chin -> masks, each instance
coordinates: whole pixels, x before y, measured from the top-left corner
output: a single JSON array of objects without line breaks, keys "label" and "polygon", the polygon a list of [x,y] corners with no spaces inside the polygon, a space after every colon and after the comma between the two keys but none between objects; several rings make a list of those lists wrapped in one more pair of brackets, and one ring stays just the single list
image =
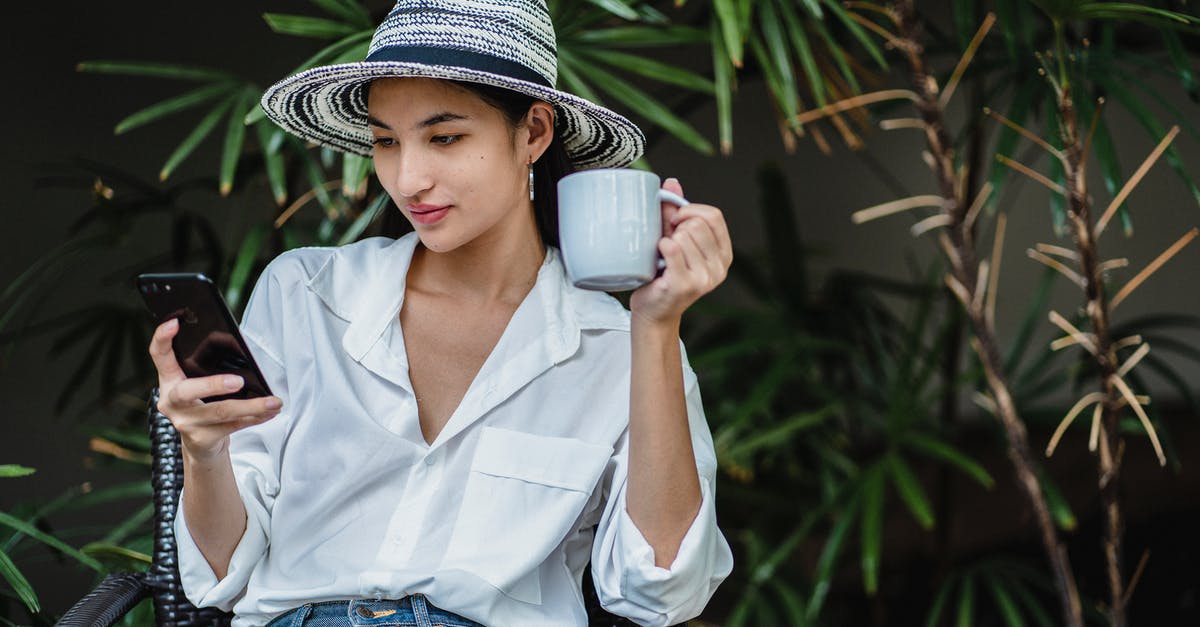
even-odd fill
[{"label": "chin", "polygon": [[440,228],[431,229],[427,228],[416,228],[416,232],[423,246],[427,249],[433,252],[444,253],[449,252],[460,247],[470,240],[463,237],[462,233],[456,233],[452,232],[448,229]]}]

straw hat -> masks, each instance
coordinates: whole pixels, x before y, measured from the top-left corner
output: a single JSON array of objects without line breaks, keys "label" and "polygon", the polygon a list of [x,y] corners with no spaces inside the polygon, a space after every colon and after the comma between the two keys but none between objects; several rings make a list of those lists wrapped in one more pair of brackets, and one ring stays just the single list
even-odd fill
[{"label": "straw hat", "polygon": [[421,77],[473,82],[509,89],[551,103],[556,111],[556,131],[577,168],[618,167],[628,165],[642,154],[646,138],[627,118],[582,98],[555,89],[557,62],[555,32],[544,0],[399,0],[375,32],[365,61],[317,67],[288,77],[267,89],[260,101],[268,117],[281,127],[305,139],[338,150],[368,156],[372,153],[372,137],[367,127],[367,91],[372,79],[387,77]]}]

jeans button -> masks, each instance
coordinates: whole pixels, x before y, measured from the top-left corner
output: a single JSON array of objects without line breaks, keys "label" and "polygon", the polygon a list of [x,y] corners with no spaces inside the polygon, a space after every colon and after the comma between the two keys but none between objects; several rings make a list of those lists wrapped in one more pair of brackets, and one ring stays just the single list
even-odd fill
[{"label": "jeans button", "polygon": [[356,612],[360,617],[369,619],[374,617],[374,612],[370,609],[365,606],[361,605],[356,608]]}]

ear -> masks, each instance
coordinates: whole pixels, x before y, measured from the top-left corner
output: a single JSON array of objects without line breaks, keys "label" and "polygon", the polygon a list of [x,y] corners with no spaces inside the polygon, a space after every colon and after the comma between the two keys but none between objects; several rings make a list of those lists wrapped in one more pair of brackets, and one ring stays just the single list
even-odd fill
[{"label": "ear", "polygon": [[529,161],[536,161],[548,148],[554,136],[555,111],[551,105],[543,101],[535,101],[531,106],[524,119],[523,126],[525,132],[519,135],[524,141],[523,145],[519,145],[517,149],[528,155]]}]

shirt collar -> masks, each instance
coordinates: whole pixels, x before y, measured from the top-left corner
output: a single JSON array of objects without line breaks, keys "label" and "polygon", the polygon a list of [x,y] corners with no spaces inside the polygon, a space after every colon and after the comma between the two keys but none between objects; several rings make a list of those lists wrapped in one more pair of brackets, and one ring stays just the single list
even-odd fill
[{"label": "shirt collar", "polygon": [[[393,241],[379,236],[334,249],[329,258],[309,281],[308,286],[335,315],[350,323],[342,341],[343,349],[359,362],[398,316],[403,303],[408,268],[419,239],[414,232]],[[550,352],[557,362],[574,353],[578,346],[580,329],[628,330],[629,326],[628,312],[613,298],[604,293],[582,290],[570,284],[558,249],[549,247],[534,287],[523,306],[520,321],[515,314],[512,323],[520,324],[526,332],[539,329],[545,332]]]}]

